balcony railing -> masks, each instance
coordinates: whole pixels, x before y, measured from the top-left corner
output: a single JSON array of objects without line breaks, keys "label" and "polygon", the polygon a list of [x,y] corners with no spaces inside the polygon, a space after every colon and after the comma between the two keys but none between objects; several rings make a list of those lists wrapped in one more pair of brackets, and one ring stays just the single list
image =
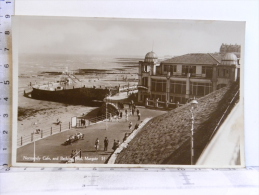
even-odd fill
[{"label": "balcony railing", "polygon": [[176,103],[169,102],[156,100],[151,100],[147,98],[145,102],[145,106],[149,107],[160,108],[173,109],[183,105],[184,104]]}]

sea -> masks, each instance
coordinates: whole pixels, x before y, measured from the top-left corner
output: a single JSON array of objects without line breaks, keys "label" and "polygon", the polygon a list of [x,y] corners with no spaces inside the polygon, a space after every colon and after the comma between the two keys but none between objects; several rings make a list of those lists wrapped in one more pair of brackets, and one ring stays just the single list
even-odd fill
[{"label": "sea", "polygon": [[19,76],[26,75],[31,75],[29,76],[40,74],[44,72],[63,72],[66,70],[72,71],[76,71],[79,69],[88,69],[105,70],[103,71],[112,70],[134,70],[137,74],[137,69],[139,61],[145,57],[135,56],[120,56],[84,55],[76,55],[54,54],[20,54],[18,61],[19,62],[18,66],[19,72],[18,71]]}]

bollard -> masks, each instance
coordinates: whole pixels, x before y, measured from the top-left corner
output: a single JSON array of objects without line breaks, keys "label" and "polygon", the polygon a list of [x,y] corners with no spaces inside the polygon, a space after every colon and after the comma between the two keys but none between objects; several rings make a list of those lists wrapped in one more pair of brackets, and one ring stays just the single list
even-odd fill
[{"label": "bollard", "polygon": [[21,137],[21,147],[22,145],[22,135]]},{"label": "bollard", "polygon": [[61,131],[61,123],[60,125],[60,133]]},{"label": "bollard", "polygon": [[70,128],[70,121],[69,123],[69,130]]},{"label": "bollard", "polygon": [[41,130],[41,138],[43,138],[43,130]]},{"label": "bollard", "polygon": [[50,135],[52,135],[52,126],[51,128]]}]

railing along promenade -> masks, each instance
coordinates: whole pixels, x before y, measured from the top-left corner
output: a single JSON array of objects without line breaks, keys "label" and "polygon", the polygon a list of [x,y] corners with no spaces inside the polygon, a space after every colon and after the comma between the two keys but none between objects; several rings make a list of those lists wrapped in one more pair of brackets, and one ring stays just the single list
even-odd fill
[{"label": "railing along promenade", "polygon": [[[71,124],[71,122],[67,122],[53,123],[54,124],[50,126],[45,128],[37,128],[33,129],[31,133],[27,135],[23,135],[23,136],[17,138],[17,146],[18,148],[34,142],[35,141],[51,136],[55,134],[56,134],[73,129],[85,127],[93,125],[99,122],[103,122],[110,119],[109,118],[110,113],[113,116],[117,113],[113,112],[109,112],[109,113],[95,117],[91,118],[85,118],[85,124],[83,125],[79,122],[77,122],[76,127],[72,127]],[[82,118],[84,117],[79,117]]]}]

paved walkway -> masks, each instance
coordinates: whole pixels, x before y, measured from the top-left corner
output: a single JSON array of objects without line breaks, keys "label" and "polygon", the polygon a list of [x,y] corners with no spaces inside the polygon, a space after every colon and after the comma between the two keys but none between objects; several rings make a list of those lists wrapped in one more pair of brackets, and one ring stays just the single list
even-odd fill
[{"label": "paved walkway", "polygon": [[[140,122],[137,120],[137,116],[129,116],[129,121],[125,121],[125,112],[123,112],[123,118],[118,121],[107,122],[107,131],[106,128],[106,122],[101,122],[85,128],[78,128],[72,129],[68,131],[62,132],[35,142],[35,155],[36,159],[35,163],[63,163],[67,161],[70,157],[72,150],[82,150],[82,158],[78,158],[75,163],[97,163],[101,164],[105,163],[108,158],[113,152],[112,148],[114,139],[122,141],[125,134],[130,132],[128,125],[131,120],[134,128],[136,123],[139,123],[146,118],[153,117],[166,113],[166,111],[155,110],[147,109],[143,107],[136,107],[140,110],[141,116]],[[17,149],[17,162],[23,163],[32,162],[34,155],[34,144],[32,143]],[[84,140],[79,140],[76,142],[66,146],[62,145],[69,136],[78,133],[76,132],[80,132],[84,134]],[[109,139],[108,151],[103,151],[104,147],[104,141],[105,136]],[[100,146],[98,151],[95,150],[94,144],[97,137],[100,141]]]}]

